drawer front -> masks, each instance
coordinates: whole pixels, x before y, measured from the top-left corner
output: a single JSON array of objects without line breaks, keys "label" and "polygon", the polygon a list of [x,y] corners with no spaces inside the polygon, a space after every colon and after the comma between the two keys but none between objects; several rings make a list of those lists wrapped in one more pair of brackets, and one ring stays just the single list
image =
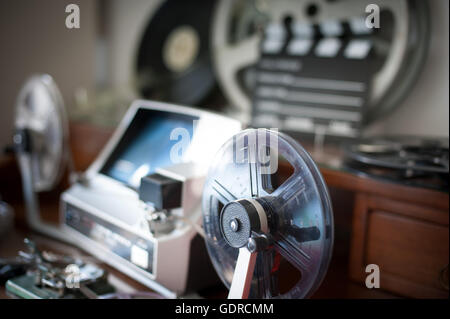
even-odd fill
[{"label": "drawer front", "polygon": [[368,264],[377,264],[380,268],[380,288],[401,296],[419,298],[448,298],[449,226],[449,215],[448,211],[409,202],[403,202],[363,193],[359,193],[355,196],[349,269],[349,274],[352,279],[364,285],[367,275],[365,269]]},{"label": "drawer front", "polygon": [[380,268],[381,287],[405,295],[415,297],[448,297],[448,291],[445,290],[442,275],[448,265],[449,243],[449,234],[448,227],[430,222],[403,216],[379,210],[371,210],[367,217],[366,251],[365,258],[366,264],[376,263]]}]

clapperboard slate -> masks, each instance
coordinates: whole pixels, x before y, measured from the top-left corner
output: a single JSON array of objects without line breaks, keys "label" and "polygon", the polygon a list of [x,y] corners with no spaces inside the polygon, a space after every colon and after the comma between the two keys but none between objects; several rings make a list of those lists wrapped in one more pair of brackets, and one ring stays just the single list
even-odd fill
[{"label": "clapperboard slate", "polygon": [[372,71],[373,52],[371,36],[372,31],[366,27],[363,17],[347,22],[327,22],[320,25],[297,24],[293,23],[289,27],[273,24],[266,29],[265,37],[261,44],[261,56],[256,68],[255,79],[255,88],[253,92],[253,125],[257,127],[275,127],[288,131],[316,133],[320,130],[325,135],[352,137],[358,136],[367,104]]}]

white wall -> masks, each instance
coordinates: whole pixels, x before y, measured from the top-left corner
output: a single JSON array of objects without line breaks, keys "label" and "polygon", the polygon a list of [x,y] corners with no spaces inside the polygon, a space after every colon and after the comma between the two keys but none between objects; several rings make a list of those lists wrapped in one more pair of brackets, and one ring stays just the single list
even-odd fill
[{"label": "white wall", "polygon": [[399,108],[392,114],[385,119],[379,121],[369,132],[379,134],[404,134],[426,136],[434,136],[449,137],[449,1],[445,0],[430,0],[431,30],[430,48],[424,69],[413,90]]},{"label": "white wall", "polygon": [[[0,6],[0,148],[11,142],[12,131],[13,111],[17,95],[25,80],[34,73],[48,73],[54,77],[62,92],[66,103],[69,108],[73,105],[73,95],[75,90],[80,87],[92,88],[94,84],[94,68],[96,25],[96,12],[97,0],[1,0]],[[81,28],[69,30],[65,26],[65,6],[70,3],[77,3],[80,7]]]}]

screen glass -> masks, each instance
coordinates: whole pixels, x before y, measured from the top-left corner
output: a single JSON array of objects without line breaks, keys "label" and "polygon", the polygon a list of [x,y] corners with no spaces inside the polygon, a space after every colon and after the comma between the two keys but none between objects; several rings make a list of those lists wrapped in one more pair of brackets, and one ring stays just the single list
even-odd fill
[{"label": "screen glass", "polygon": [[162,168],[186,161],[186,154],[190,146],[190,141],[193,136],[194,130],[194,124],[198,117],[189,115],[155,110],[139,109],[121,139],[101,170],[100,172],[135,189],[139,187],[141,177],[145,176],[154,172],[158,168]]}]

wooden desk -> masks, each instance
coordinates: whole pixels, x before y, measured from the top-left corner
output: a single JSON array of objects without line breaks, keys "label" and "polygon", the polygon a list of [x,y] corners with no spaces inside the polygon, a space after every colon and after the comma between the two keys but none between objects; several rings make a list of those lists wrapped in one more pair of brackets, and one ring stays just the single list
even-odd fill
[{"label": "wooden desk", "polygon": [[[448,194],[390,183],[377,181],[336,170],[325,165],[320,168],[332,195],[336,234],[333,258],[327,275],[322,285],[312,298],[394,298],[398,296],[415,297],[448,297],[448,291],[443,288],[441,272],[448,266],[448,220]],[[7,238],[0,241],[0,254],[14,255],[22,246],[23,236],[31,236],[24,222],[24,210],[19,175],[14,159],[3,159],[0,168],[0,195],[15,208],[16,216],[16,228]],[[71,124],[71,144],[77,170],[85,170],[95,158],[112,133],[112,129],[102,129],[83,124]],[[44,218],[56,221],[58,214],[59,193],[68,186],[63,182],[56,192],[40,195]],[[370,263],[379,264],[381,272],[381,289],[367,289],[364,285],[365,275],[365,266]],[[135,289],[142,290],[146,288],[115,270],[104,266],[114,275]],[[206,297],[210,298],[226,296],[226,292],[222,285],[201,293]],[[4,296],[3,288],[0,288],[0,297]],[[333,151],[333,155],[328,158],[340,156]]]}]

